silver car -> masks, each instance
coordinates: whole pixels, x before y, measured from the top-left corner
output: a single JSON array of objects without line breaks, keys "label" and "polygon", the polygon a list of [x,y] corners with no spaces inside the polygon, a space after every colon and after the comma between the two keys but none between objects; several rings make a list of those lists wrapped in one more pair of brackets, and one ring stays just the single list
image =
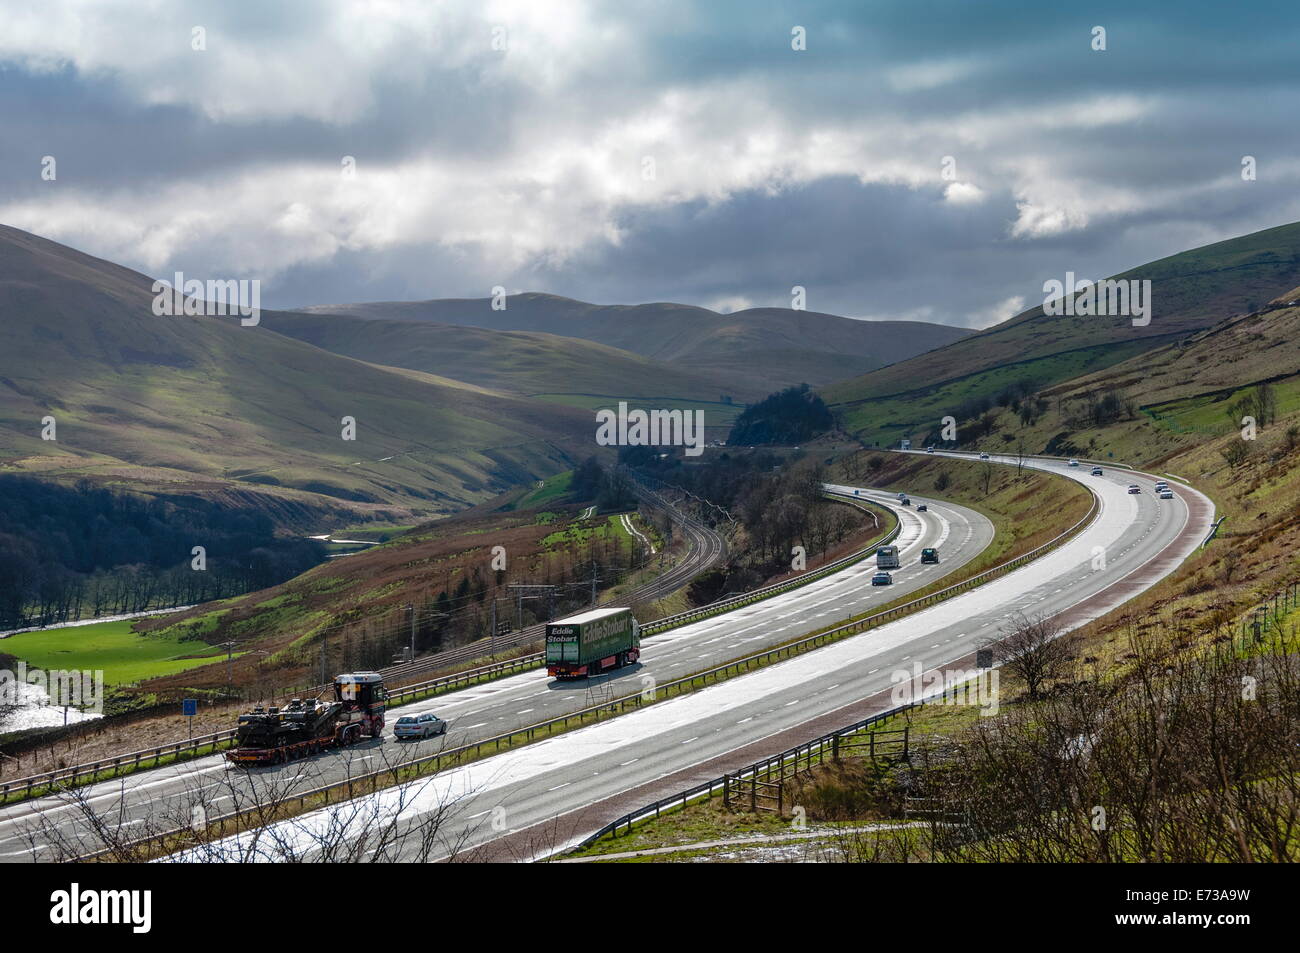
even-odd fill
[{"label": "silver car", "polygon": [[423,714],[402,716],[397,721],[394,728],[394,734],[396,738],[401,739],[415,738],[422,739],[445,734],[449,725],[446,721],[431,713],[421,713]]},{"label": "silver car", "polygon": [[1167,488],[1159,492],[1159,498],[1163,500],[1171,500],[1175,498],[1173,492]]}]

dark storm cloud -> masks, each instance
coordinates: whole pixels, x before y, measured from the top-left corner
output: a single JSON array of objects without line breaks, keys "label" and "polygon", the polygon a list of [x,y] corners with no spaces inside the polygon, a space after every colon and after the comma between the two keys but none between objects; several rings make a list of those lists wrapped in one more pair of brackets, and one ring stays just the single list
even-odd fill
[{"label": "dark storm cloud", "polygon": [[[7,221],[151,273],[260,275],[268,307],[339,301],[485,295],[497,284],[607,302],[673,300],[710,305],[787,305],[792,284],[807,287],[810,308],[868,317],[910,316],[980,326],[1040,297],[1042,281],[1068,270],[1099,277],[1195,245],[1300,218],[1294,106],[1300,82],[1300,18],[1293,5],[934,3],[607,3],[549,9],[522,2],[489,22],[470,3],[369,9],[344,3],[200,4],[143,15],[126,7],[83,10],[53,0],[39,10],[2,2],[9,28],[0,40],[0,215]],[[643,185],[637,178],[645,156],[657,161],[659,180]],[[1259,180],[1241,181],[1241,156],[1258,158]],[[357,157],[357,182],[340,184],[339,163]],[[193,23],[206,25],[207,50],[188,48]],[[39,178],[44,155],[58,158],[58,181]],[[957,185],[939,179],[944,156],[956,160]],[[807,52],[790,50],[793,26],[807,29]],[[494,27],[509,34],[508,53],[489,48]],[[1091,29],[1106,27],[1106,52],[1090,49]]]}]

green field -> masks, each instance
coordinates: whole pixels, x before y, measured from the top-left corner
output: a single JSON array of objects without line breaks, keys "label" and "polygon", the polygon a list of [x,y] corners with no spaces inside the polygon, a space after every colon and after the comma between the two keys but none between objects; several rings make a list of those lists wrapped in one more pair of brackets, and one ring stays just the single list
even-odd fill
[{"label": "green field", "polygon": [[104,670],[105,685],[128,684],[152,677],[174,673],[197,667],[225,657],[224,650],[197,640],[183,640],[169,636],[143,636],[132,631],[133,619],[19,634],[0,641],[0,652],[13,655],[33,667],[49,670]]},{"label": "green field", "polygon": [[560,499],[568,493],[572,482],[573,471],[569,470],[543,481],[515,504],[517,509],[526,509]]}]

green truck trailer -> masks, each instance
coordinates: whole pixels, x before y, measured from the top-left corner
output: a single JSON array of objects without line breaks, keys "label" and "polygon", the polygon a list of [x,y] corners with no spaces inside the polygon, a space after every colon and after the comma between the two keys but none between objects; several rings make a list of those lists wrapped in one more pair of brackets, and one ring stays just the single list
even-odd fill
[{"label": "green truck trailer", "polygon": [[639,625],[628,608],[603,608],[547,623],[545,658],[549,675],[561,679],[581,678],[623,666],[639,658]]}]

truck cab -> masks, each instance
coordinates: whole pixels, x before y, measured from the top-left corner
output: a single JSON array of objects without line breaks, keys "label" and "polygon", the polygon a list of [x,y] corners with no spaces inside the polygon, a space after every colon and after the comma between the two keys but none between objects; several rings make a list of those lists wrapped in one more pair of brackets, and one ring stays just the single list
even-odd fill
[{"label": "truck cab", "polygon": [[360,726],[363,733],[371,737],[381,737],[385,723],[385,718],[388,695],[384,685],[382,675],[376,672],[362,672],[338,675],[334,681],[334,699],[344,706],[344,719]]}]

